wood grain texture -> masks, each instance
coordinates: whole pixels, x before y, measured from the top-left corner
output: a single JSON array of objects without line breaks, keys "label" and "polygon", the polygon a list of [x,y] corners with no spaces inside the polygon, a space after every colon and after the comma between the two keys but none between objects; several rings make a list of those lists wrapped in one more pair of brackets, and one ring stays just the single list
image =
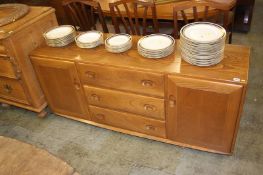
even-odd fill
[{"label": "wood grain texture", "polygon": [[88,102],[90,105],[94,105],[96,106],[109,108],[122,111],[146,116],[157,119],[163,120],[165,119],[164,110],[164,99],[154,98],[152,97],[129,93],[119,91],[100,88],[96,87],[84,86],[85,91]]},{"label": "wood grain texture", "polygon": [[165,123],[166,122],[157,120],[147,118],[137,115],[122,112],[111,110],[106,109],[93,106],[90,106],[90,109],[92,121],[94,121],[98,123],[107,124],[107,125],[121,128],[133,131],[135,131],[163,138],[166,138]]},{"label": "wood grain texture", "polygon": [[21,142],[13,139],[0,136],[0,174],[4,174],[9,175],[13,174],[26,175],[36,175],[34,174],[43,175],[72,175],[77,172],[69,165],[65,162],[57,158],[46,151],[35,147],[26,143]]},{"label": "wood grain texture", "polygon": [[237,121],[241,99],[243,87],[239,85],[228,84],[203,80],[198,80],[176,76],[169,76],[168,81],[168,97],[169,99],[167,105],[167,136],[168,138],[176,141],[204,147],[210,148],[224,152],[230,152],[233,141],[233,135],[235,131],[235,126]]}]

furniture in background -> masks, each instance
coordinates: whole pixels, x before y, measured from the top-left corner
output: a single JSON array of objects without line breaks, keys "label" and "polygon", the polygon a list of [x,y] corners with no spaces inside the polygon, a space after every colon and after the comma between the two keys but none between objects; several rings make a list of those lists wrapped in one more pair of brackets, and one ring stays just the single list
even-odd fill
[{"label": "furniture in background", "polygon": [[74,26],[78,26],[80,31],[96,30],[96,21],[97,21],[96,17],[98,16],[99,21],[102,26],[103,32],[108,33],[108,28],[107,28],[103,13],[100,6],[99,2],[94,0],[63,0],[63,5],[65,8],[66,13],[68,17],[71,21],[71,24],[74,24]]},{"label": "furniture in background", "polygon": [[[191,22],[205,21],[210,22],[216,23],[220,25],[225,28],[228,33],[228,41],[231,45],[232,40],[233,24],[234,12],[226,6],[223,4],[219,4],[214,2],[198,1],[184,1],[182,2],[178,2],[174,7],[173,13],[174,15],[174,38],[179,38],[180,34],[180,30],[182,26]],[[193,19],[187,16],[185,11],[191,9],[194,17]],[[201,14],[197,12],[198,8],[203,8],[204,10],[205,11]],[[210,12],[210,16],[209,13],[210,8],[214,10],[214,12]],[[179,21],[182,17],[183,21],[181,20]]]},{"label": "furniture in background", "polygon": [[[249,63],[250,49],[244,46],[226,45],[224,60],[217,65],[210,67],[199,67],[191,65],[182,60],[177,45],[174,53],[163,59],[147,59],[138,54],[136,44],[140,37],[133,36],[133,48],[121,54],[110,53],[102,46],[92,49],[81,49],[74,44],[61,48],[53,48],[46,46],[41,47],[31,52],[31,59],[36,73],[51,109],[56,114],[93,125],[141,137],[201,150],[225,154],[229,154],[233,152],[234,147],[247,87]],[[105,38],[111,35],[105,34]]]},{"label": "furniture in background", "polygon": [[45,115],[44,109],[47,104],[43,93],[39,85],[36,77],[31,63],[28,56],[29,52],[40,46],[44,40],[42,34],[48,29],[53,26],[57,25],[57,22],[54,9],[50,7],[30,7],[30,12],[25,16],[12,23],[0,27],[0,98],[0,103],[13,105],[37,112],[39,113],[39,117]]},{"label": "furniture in background", "polygon": [[[159,27],[157,18],[156,9],[155,3],[151,2],[147,2],[136,0],[122,0],[111,3],[109,3],[110,11],[115,31],[115,33],[121,33],[120,28],[120,22],[124,28],[126,33],[133,35],[145,35],[151,33],[159,33]],[[141,14],[138,14],[138,8],[140,8]]]},{"label": "furniture in background", "polygon": [[237,0],[237,4],[235,17],[234,28],[235,31],[244,32],[248,32],[250,29],[251,24],[252,20],[253,12],[255,1],[256,0]]}]

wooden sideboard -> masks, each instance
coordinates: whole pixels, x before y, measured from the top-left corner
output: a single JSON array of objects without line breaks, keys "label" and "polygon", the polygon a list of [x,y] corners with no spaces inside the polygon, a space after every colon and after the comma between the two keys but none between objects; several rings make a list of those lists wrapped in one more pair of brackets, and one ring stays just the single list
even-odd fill
[{"label": "wooden sideboard", "polygon": [[49,7],[30,7],[30,11],[27,15],[20,19],[10,24],[0,27],[0,103],[9,104],[17,106],[37,112],[39,112],[39,116],[44,115],[43,109],[45,108],[47,104],[34,72],[33,68],[28,55],[34,49],[42,44],[44,40],[42,34],[49,28],[58,24],[55,16],[54,9]]},{"label": "wooden sideboard", "polygon": [[222,62],[215,66],[203,68],[190,65],[181,59],[178,46],[173,54],[163,59],[146,59],[139,55],[136,48],[136,43],[139,37],[133,36],[133,48],[123,53],[115,54],[107,52],[103,45],[93,49],[80,49],[74,44],[61,48],[53,48],[46,46],[40,47],[31,53],[31,59],[38,78],[51,109],[56,114],[97,126],[137,136],[206,151],[225,154],[229,154],[233,151],[246,92],[248,77],[250,51],[249,47],[234,45],[226,45],[224,58]]}]

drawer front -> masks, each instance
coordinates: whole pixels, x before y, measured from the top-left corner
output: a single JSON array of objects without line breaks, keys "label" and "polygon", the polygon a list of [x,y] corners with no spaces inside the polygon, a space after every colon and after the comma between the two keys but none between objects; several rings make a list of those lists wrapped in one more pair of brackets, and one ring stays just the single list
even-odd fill
[{"label": "drawer front", "polygon": [[2,76],[12,78],[16,78],[16,77],[12,64],[8,58],[9,57],[4,57],[0,56],[0,76]]},{"label": "drawer front", "polygon": [[0,78],[0,97],[10,100],[26,104],[29,104],[27,100],[27,98],[25,94],[22,86],[18,80],[11,79],[7,78]]},{"label": "drawer front", "polygon": [[105,124],[111,126],[129,130],[150,135],[164,138],[166,137],[165,128],[165,123],[166,122],[153,119],[147,118],[137,115],[120,112],[115,111],[101,108],[93,106],[90,106],[90,109],[92,120],[98,123]]},{"label": "drawer front", "polygon": [[85,91],[89,104],[97,106],[105,107],[119,110],[129,112],[146,116],[159,119],[164,120],[164,99],[162,99],[140,95],[133,94],[131,93],[127,93],[114,90],[104,89],[95,87],[85,86],[84,87]]},{"label": "drawer front", "polygon": [[162,74],[137,71],[117,68],[95,65],[82,64],[78,64],[79,71],[82,82],[89,85],[106,87],[115,89],[122,90],[144,94],[161,97],[164,97],[164,77]]}]

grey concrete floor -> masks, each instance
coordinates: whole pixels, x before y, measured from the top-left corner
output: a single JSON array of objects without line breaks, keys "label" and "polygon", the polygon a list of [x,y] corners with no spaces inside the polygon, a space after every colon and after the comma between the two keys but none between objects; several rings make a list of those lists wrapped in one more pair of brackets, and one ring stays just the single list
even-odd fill
[{"label": "grey concrete floor", "polygon": [[242,44],[252,46],[252,54],[251,58],[249,87],[234,154],[230,156],[219,155],[180,147],[136,137],[122,134],[104,129],[99,128],[68,119],[51,114],[45,119],[40,119],[36,117],[35,113],[14,107],[8,109],[0,108],[0,135],[14,138],[37,146],[45,149],[69,163],[79,172],[83,175],[188,175],[198,174],[207,175],[259,175],[263,174],[263,48],[263,27],[262,23],[263,13],[263,0],[256,0],[254,18],[251,30],[248,34],[234,34],[233,41],[234,44]]}]

